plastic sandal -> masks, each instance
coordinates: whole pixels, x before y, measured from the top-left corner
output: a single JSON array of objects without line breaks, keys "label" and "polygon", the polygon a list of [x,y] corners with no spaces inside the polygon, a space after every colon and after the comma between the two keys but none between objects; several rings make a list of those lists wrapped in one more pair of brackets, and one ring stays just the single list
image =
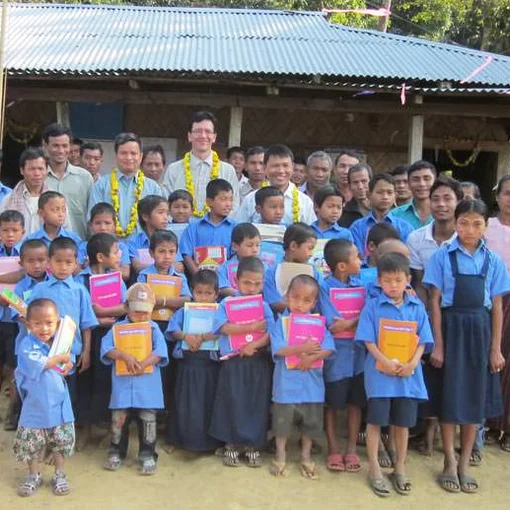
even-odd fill
[{"label": "plastic sandal", "polygon": [[394,472],[390,474],[390,479],[395,490],[398,494],[406,496],[411,494],[412,486],[411,481],[406,477],[402,474]]},{"label": "plastic sandal", "polygon": [[19,496],[24,497],[28,497],[33,495],[43,484],[43,480],[41,474],[29,474],[24,480],[22,484],[18,488],[17,492]]},{"label": "plastic sandal", "polygon": [[362,469],[361,462],[361,461],[358,455],[354,453],[347,453],[349,454],[345,454],[344,458],[345,466],[345,470],[349,473],[354,473],[358,472]]},{"label": "plastic sandal", "polygon": [[443,474],[438,477],[438,481],[442,489],[448,492],[455,493],[459,493],[461,489],[459,479],[457,475],[447,474]]},{"label": "plastic sandal", "polygon": [[248,448],[245,452],[245,456],[247,460],[247,466],[249,467],[258,468],[262,466],[262,459],[259,451],[254,449],[255,448]]},{"label": "plastic sandal", "polygon": [[156,459],[151,458],[150,459],[146,459],[142,461],[141,465],[140,474],[146,476],[150,476],[155,474],[157,470],[157,464],[155,460]]},{"label": "plastic sandal", "polygon": [[464,493],[473,494],[477,492],[479,487],[477,481],[472,477],[467,475],[463,475],[459,474],[460,488]]},{"label": "plastic sandal", "polygon": [[346,468],[344,458],[344,456],[340,454],[332,454],[327,457],[326,462],[326,466],[329,471],[340,472],[345,472]]},{"label": "plastic sandal", "polygon": [[473,467],[476,467],[481,465],[482,461],[482,451],[473,449],[469,459],[469,465]]},{"label": "plastic sandal", "polygon": [[103,467],[107,470],[112,471],[116,471],[120,468],[122,464],[122,460],[118,454],[113,454],[109,455]]},{"label": "plastic sandal", "polygon": [[391,493],[390,488],[388,484],[384,478],[380,478],[376,479],[370,479],[370,485],[373,491],[377,496],[385,498],[385,497],[389,497]]},{"label": "plastic sandal", "polygon": [[235,447],[231,446],[226,446],[228,447],[225,447],[223,459],[223,464],[228,467],[237,467],[240,465],[239,458],[239,452]]},{"label": "plastic sandal", "polygon": [[269,470],[270,474],[276,477],[283,477],[287,476],[286,466],[286,462],[279,462],[273,459],[269,468]]},{"label": "plastic sandal", "polygon": [[70,489],[66,475],[62,472],[55,472],[51,479],[51,484],[54,495],[61,496],[69,494]]},{"label": "plastic sandal", "polygon": [[317,480],[319,479],[318,468],[315,462],[301,462],[300,471],[302,476],[308,479],[313,480]]}]

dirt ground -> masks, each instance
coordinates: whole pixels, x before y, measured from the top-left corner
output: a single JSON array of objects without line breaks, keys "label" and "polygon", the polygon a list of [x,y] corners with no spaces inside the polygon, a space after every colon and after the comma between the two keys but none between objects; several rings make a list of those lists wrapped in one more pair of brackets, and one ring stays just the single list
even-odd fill
[{"label": "dirt ground", "polygon": [[[0,509],[38,509],[57,508],[78,510],[85,509],[161,509],[173,506],[181,510],[202,509],[234,510],[249,509],[307,510],[329,506],[355,509],[409,509],[417,510],[428,508],[455,509],[462,506],[463,510],[484,508],[491,509],[509,509],[508,491],[510,480],[510,455],[495,447],[488,448],[485,453],[482,466],[471,470],[481,485],[477,495],[447,494],[434,482],[442,467],[441,453],[437,450],[432,458],[425,458],[412,451],[408,463],[408,473],[413,479],[413,494],[404,498],[395,493],[384,501],[376,497],[367,486],[366,468],[359,474],[331,474],[323,467],[319,481],[307,481],[300,476],[297,462],[299,457],[295,441],[290,453],[288,475],[287,479],[275,479],[268,472],[269,455],[264,455],[265,466],[259,469],[251,469],[247,467],[225,468],[215,456],[199,456],[180,451],[168,455],[160,447],[159,470],[155,477],[140,477],[134,459],[137,444],[135,430],[131,430],[130,455],[126,464],[116,474],[102,470],[105,451],[98,448],[96,439],[82,452],[77,453],[67,461],[66,468],[72,488],[72,494],[61,498],[53,496],[48,485],[44,485],[32,498],[22,499],[16,495],[16,488],[25,474],[24,467],[16,463],[11,454],[11,446],[14,433],[0,430]],[[46,481],[51,477],[51,468],[45,465],[44,475]],[[365,461],[365,449],[360,447],[361,458]],[[318,456],[316,460],[323,464],[324,456]]]}]

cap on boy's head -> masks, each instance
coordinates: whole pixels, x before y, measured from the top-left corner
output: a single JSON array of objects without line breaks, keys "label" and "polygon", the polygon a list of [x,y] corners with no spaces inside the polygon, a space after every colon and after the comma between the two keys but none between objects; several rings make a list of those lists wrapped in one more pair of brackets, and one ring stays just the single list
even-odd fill
[{"label": "cap on boy's head", "polygon": [[152,289],[147,284],[141,283],[136,283],[128,289],[126,297],[127,297],[128,305],[129,310],[141,312],[152,312],[156,301],[155,295]]}]

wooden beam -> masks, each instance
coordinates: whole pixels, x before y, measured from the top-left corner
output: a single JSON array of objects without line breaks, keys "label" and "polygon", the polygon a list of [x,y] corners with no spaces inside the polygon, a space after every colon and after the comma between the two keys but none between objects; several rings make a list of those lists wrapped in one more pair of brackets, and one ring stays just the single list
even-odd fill
[{"label": "wooden beam", "polygon": [[[424,115],[412,115],[409,122],[408,141],[408,163],[411,164],[416,161],[422,159],[423,155],[424,122]],[[423,99],[420,95],[413,98],[413,103],[419,105],[423,105]]]},{"label": "wooden beam", "polygon": [[105,103],[118,102],[126,104],[171,104],[197,106],[208,106],[214,108],[221,108],[235,106],[259,109],[309,110],[343,112],[379,113],[384,114],[453,116],[469,117],[510,118],[510,103],[497,103],[493,101],[488,104],[481,103],[475,104],[466,103],[428,102],[422,104],[410,103],[404,106],[400,104],[397,93],[394,101],[380,101],[374,98],[345,100],[341,99],[319,99],[311,97],[303,98],[255,96],[246,96],[235,94],[194,93],[176,92],[159,92],[123,90],[94,90],[86,87],[79,89],[40,88],[36,87],[17,87],[13,85],[8,91],[8,100],[47,101],[90,102]]},{"label": "wooden beam", "polygon": [[68,102],[57,101],[56,104],[57,121],[58,123],[70,128],[71,127],[70,123],[69,106]]},{"label": "wooden beam", "polygon": [[236,146],[240,146],[241,144],[242,129],[243,107],[233,106],[230,109],[230,122],[229,131],[228,146],[231,147]]}]

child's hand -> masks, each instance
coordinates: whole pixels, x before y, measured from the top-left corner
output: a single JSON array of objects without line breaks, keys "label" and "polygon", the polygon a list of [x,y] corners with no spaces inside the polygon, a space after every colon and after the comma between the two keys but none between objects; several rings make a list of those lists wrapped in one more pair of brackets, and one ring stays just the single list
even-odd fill
[{"label": "child's hand", "polygon": [[240,356],[243,357],[250,357],[254,355],[257,350],[252,343],[248,343],[241,348],[240,352]]},{"label": "child's hand", "polygon": [[116,321],[117,320],[113,317],[103,317],[99,319],[99,324],[104,327],[111,327]]},{"label": "child's hand", "polygon": [[128,372],[134,375],[138,373],[141,369],[142,368],[141,363],[132,356],[128,354],[124,353],[123,356],[123,361],[125,362]]},{"label": "child's hand", "polygon": [[491,348],[490,355],[490,364],[491,370],[494,374],[495,373],[501,372],[505,365],[505,360],[501,353],[502,352],[498,349],[493,351]]},{"label": "child's hand", "polygon": [[397,375],[399,371],[402,367],[401,363],[397,360],[385,358],[381,363],[382,363],[383,369],[384,372],[390,375]]},{"label": "child's hand", "polygon": [[93,310],[96,315],[97,316],[102,314],[103,313],[104,313],[105,308],[99,305],[95,304],[93,304]]},{"label": "child's hand", "polygon": [[434,346],[433,350],[430,356],[430,362],[434,367],[438,368],[442,368],[444,361],[444,353],[443,348],[439,348],[436,344],[436,346]]},{"label": "child's hand", "polygon": [[88,351],[82,351],[78,361],[77,366],[79,368],[78,373],[81,373],[89,369],[90,365],[90,352]]},{"label": "child's hand", "polygon": [[301,360],[297,368],[302,371],[306,371],[310,370],[316,358],[312,355],[306,354],[302,354],[301,356]]},{"label": "child's hand", "polygon": [[63,376],[67,376],[71,371],[74,365],[71,361],[68,361],[65,365],[63,372]]},{"label": "child's hand", "polygon": [[255,321],[252,325],[254,327],[250,328],[254,331],[263,333],[267,331],[267,324],[265,319],[259,321]]},{"label": "child's hand", "polygon": [[400,365],[400,366],[397,370],[396,375],[400,376],[401,377],[409,377],[414,374],[414,371],[416,367],[413,363],[405,363],[407,364]]},{"label": "child's hand", "polygon": [[59,365],[60,364],[66,364],[70,362],[71,358],[71,354],[69,353],[64,353],[57,356]]},{"label": "child's hand", "polygon": [[9,302],[3,297],[0,294],[0,306],[8,307],[9,306]]},{"label": "child's hand", "polygon": [[195,352],[197,352],[200,348],[202,342],[202,338],[201,335],[195,334],[188,334],[184,337],[190,348],[190,351]]},{"label": "child's hand", "polygon": [[320,352],[321,348],[320,344],[309,339],[304,343],[300,346],[301,353],[306,354],[312,355],[317,354]]},{"label": "child's hand", "polygon": [[359,318],[347,320],[336,318],[332,324],[329,329],[333,335],[345,332],[346,331],[353,331],[356,329],[358,322]]}]

